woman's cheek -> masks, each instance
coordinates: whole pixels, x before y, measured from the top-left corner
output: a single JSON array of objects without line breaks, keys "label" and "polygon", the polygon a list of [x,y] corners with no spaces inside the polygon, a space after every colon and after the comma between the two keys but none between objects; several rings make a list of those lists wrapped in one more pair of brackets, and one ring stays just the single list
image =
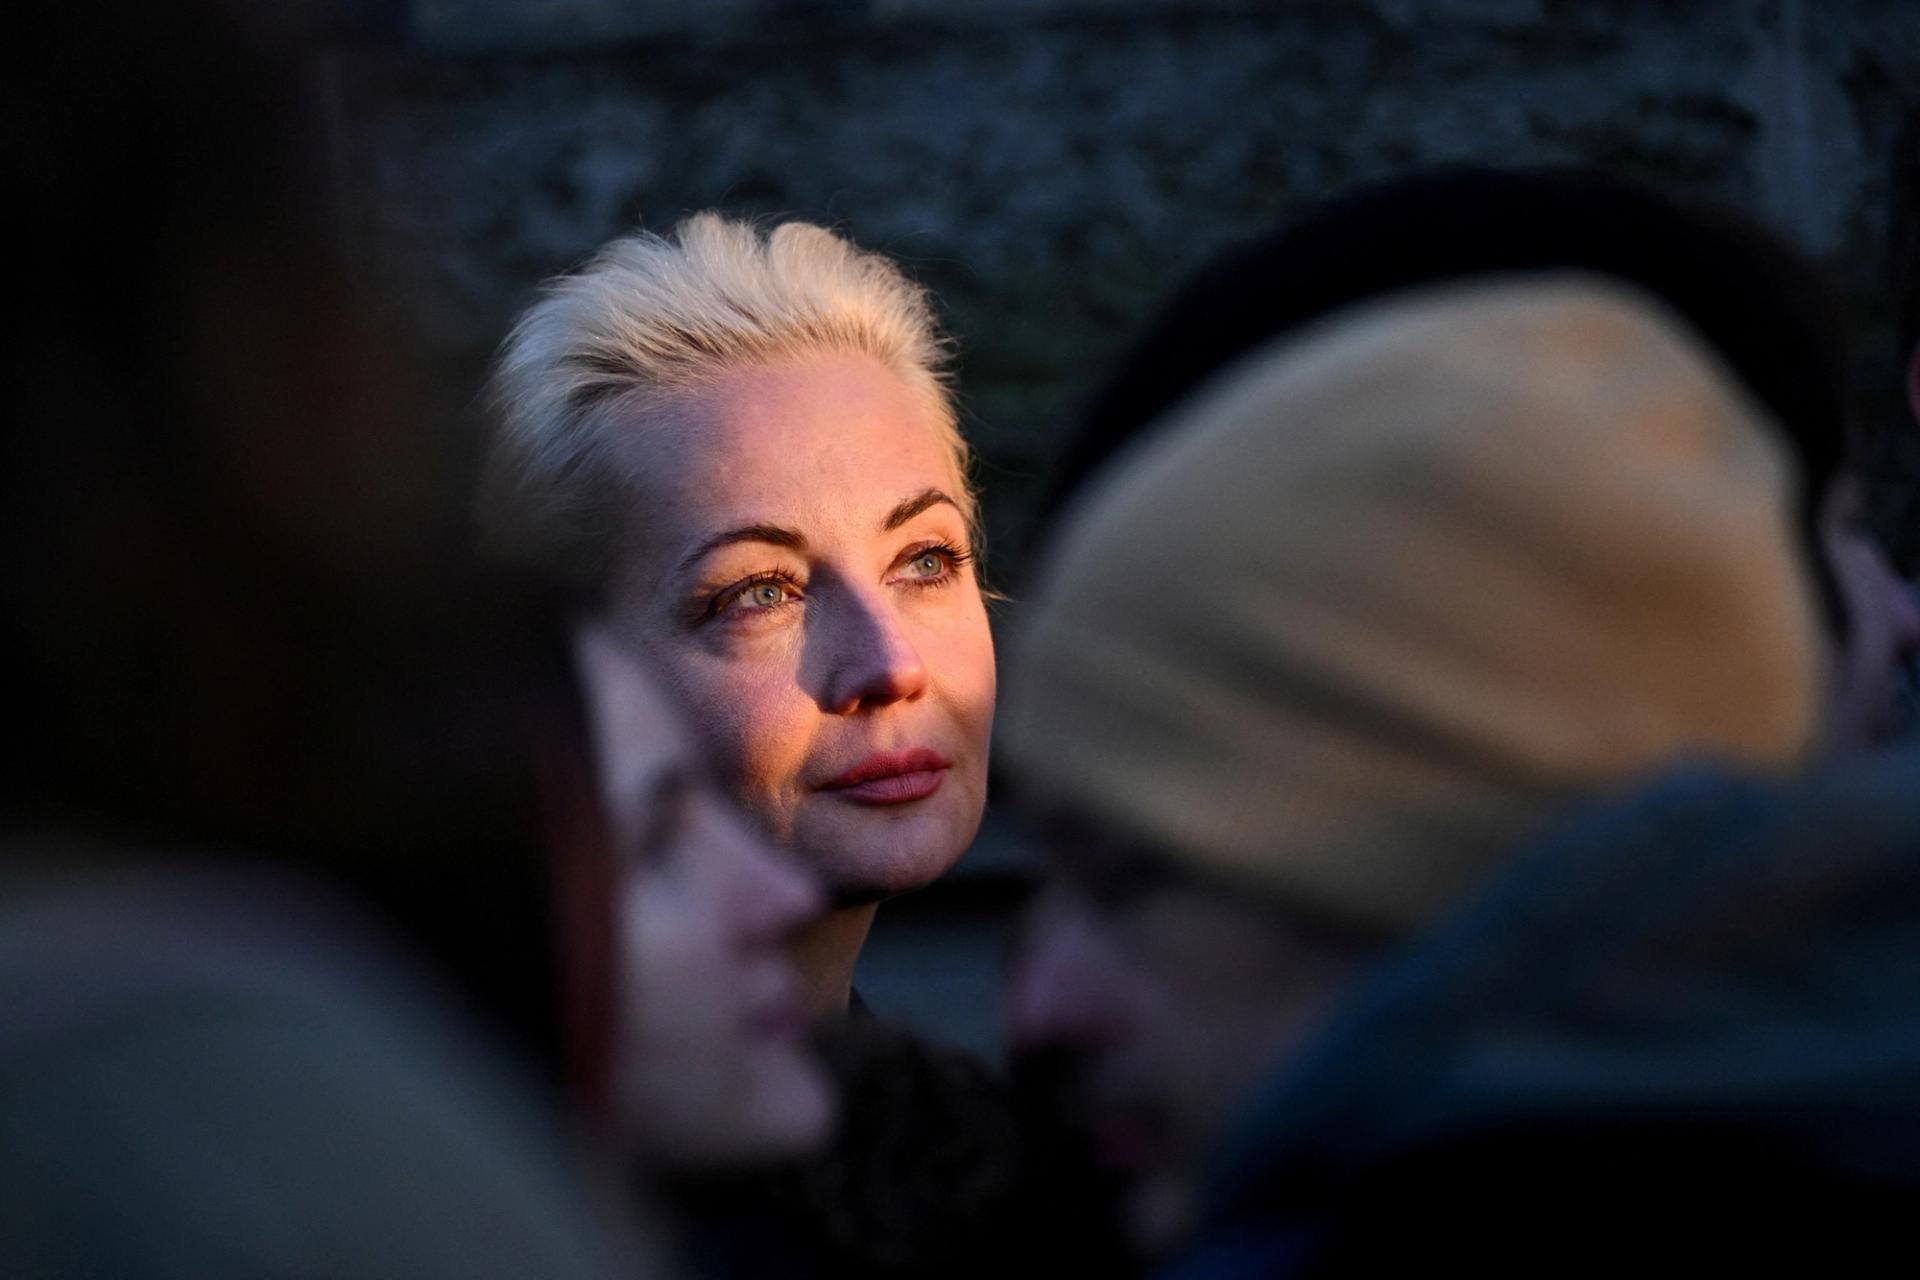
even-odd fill
[{"label": "woman's cheek", "polygon": [[674,698],[712,765],[726,773],[736,768],[756,692],[751,681],[740,678],[743,674],[731,664],[710,662],[681,652],[669,652],[659,656],[659,664]]},{"label": "woman's cheek", "polygon": [[948,646],[942,657],[948,669],[955,711],[976,743],[983,746],[990,734],[994,711],[997,681],[996,657],[986,620],[982,612],[975,626],[969,627]]},{"label": "woman's cheek", "polygon": [[746,684],[711,692],[694,716],[709,760],[734,798],[771,834],[780,839],[789,834],[790,811],[803,786],[812,731],[804,702],[795,691]]}]

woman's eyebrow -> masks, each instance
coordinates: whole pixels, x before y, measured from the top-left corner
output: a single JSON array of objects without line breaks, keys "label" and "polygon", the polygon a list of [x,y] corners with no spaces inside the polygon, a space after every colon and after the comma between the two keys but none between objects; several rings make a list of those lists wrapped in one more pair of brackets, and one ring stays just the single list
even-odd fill
[{"label": "woman's eyebrow", "polygon": [[882,532],[895,530],[916,516],[936,505],[943,504],[957,508],[958,504],[946,493],[936,488],[928,488],[902,501],[888,515],[881,525]]},{"label": "woman's eyebrow", "polygon": [[677,572],[684,573],[691,569],[704,557],[723,546],[743,542],[759,542],[800,550],[806,546],[806,539],[799,531],[767,523],[757,523],[720,532],[705,539],[684,557]]}]

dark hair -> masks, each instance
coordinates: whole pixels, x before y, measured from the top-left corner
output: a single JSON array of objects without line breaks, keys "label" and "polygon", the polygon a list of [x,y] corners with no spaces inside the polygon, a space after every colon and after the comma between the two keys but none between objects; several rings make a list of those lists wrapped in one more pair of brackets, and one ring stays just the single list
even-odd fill
[{"label": "dark hair", "polygon": [[9,653],[0,689],[16,751],[0,785],[0,822],[8,834],[54,830],[106,842],[120,860],[187,855],[279,867],[345,892],[422,953],[476,1009],[536,1057],[558,1062],[558,982],[532,719],[580,736],[566,652],[537,589],[503,582],[473,561],[456,469],[434,455],[406,369],[369,330],[334,252],[297,31],[265,30],[238,8],[198,3],[100,13],[76,6],[32,5],[31,34],[6,54],[4,169],[33,183],[10,203],[31,252],[59,269],[15,276],[9,382],[16,418],[0,459],[0,570]]},{"label": "dark hair", "polygon": [[804,1162],[765,1169],[673,1177],[663,1188],[689,1225],[690,1250],[702,1274],[966,1278],[999,1275],[1133,1275],[1122,1246],[1110,1188],[1087,1143],[1063,1115],[1067,1090],[1063,1079],[1035,1079],[1035,1071],[1061,1073],[1060,1062],[1021,1060],[1017,1093],[967,1053],[936,1046],[857,1009],[851,1017],[821,1026],[812,1039],[847,1104],[842,1126],[828,1150]]},{"label": "dark hair", "polygon": [[1900,356],[1903,364],[1920,345],[1920,102],[1909,107],[1894,142],[1889,169],[1889,263]]},{"label": "dark hair", "polygon": [[1355,190],[1209,262],[1177,289],[1089,401],[1042,505],[1042,527],[1092,473],[1220,371],[1255,349],[1343,308],[1419,286],[1466,278],[1560,270],[1584,271],[1622,281],[1659,299],[1695,330],[1779,424],[1799,463],[1806,489],[1800,514],[1804,547],[1837,630],[1844,617],[1817,538],[1820,497],[1843,465],[1848,445],[1849,357],[1844,302],[1818,267],[1787,243],[1733,210],[1679,201],[1641,186],[1584,170],[1508,171],[1460,167],[1405,176]]}]

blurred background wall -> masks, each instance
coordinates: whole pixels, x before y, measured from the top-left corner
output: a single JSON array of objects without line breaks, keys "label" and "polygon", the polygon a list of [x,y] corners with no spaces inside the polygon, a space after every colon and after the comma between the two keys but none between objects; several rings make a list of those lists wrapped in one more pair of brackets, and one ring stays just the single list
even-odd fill
[{"label": "blurred background wall", "polygon": [[[1920,2],[1897,0],[770,0],[343,0],[316,66],[332,112],[332,142],[351,245],[396,329],[414,335],[453,412],[434,428],[467,439],[486,359],[537,284],[636,222],[660,229],[699,208],[826,222],[900,259],[936,293],[961,344],[960,384],[981,470],[995,578],[1014,583],[1037,489],[1079,398],[1175,279],[1222,246],[1352,183],[1435,162],[1584,163],[1756,211],[1834,266],[1853,298],[1859,322],[1861,412],[1883,429],[1877,519],[1907,555],[1917,550],[1910,495],[1920,456],[1903,422],[1883,267],[1886,157],[1903,103],[1920,99]],[[883,910],[860,983],[872,1003],[951,1039],[992,1048],[991,966],[1026,857],[994,816],[955,880]]]}]

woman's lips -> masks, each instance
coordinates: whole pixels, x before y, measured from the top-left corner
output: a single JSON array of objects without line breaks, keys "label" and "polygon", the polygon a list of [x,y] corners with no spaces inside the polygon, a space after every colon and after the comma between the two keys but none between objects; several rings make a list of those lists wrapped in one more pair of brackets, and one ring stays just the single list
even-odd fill
[{"label": "woman's lips", "polygon": [[878,753],[866,757],[821,787],[822,791],[853,803],[875,806],[896,805],[918,800],[934,794],[942,784],[950,765],[942,755],[928,748],[914,748],[906,751]]}]

